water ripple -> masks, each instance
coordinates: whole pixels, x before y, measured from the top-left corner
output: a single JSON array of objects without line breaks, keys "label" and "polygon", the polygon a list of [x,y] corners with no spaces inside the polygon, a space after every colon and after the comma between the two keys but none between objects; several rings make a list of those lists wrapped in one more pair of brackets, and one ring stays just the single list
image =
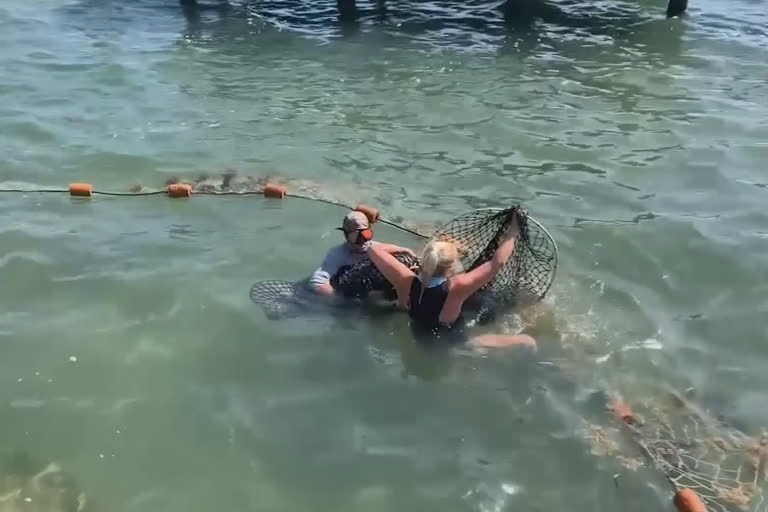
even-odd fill
[{"label": "water ripple", "polygon": [[[386,10],[362,1],[358,23],[340,23],[332,0],[307,4],[289,0],[205,2],[195,11],[168,0],[39,2],[7,1],[0,15],[0,174],[3,188],[65,187],[70,181],[90,181],[99,189],[159,188],[178,178],[218,190],[229,168],[238,170],[236,190],[253,190],[269,179],[284,179],[291,191],[322,199],[378,205],[387,218],[428,229],[463,210],[523,202],[557,239],[561,257],[555,286],[534,320],[511,315],[497,327],[506,333],[529,328],[539,339],[546,365],[529,365],[515,354],[481,357],[423,354],[409,341],[406,317],[385,314],[267,322],[243,292],[261,278],[295,279],[311,272],[334,241],[343,209],[296,198],[270,202],[258,197],[78,198],[30,193],[2,197],[0,232],[0,364],[3,443],[71,457],[94,485],[130,504],[173,474],[163,499],[182,510],[267,508],[277,510],[402,509],[515,507],[592,510],[611,508],[612,480],[575,434],[591,393],[609,386],[639,393],[654,384],[693,386],[747,427],[761,419],[759,390],[765,388],[765,227],[766,155],[765,2],[695,0],[687,17],[665,20],[662,2],[564,0],[541,10],[533,24],[505,22],[497,1],[386,1]],[[639,511],[658,497],[638,484],[627,504]],[[418,247],[419,241],[381,224],[376,237]],[[99,453],[117,454],[107,473]]]}]

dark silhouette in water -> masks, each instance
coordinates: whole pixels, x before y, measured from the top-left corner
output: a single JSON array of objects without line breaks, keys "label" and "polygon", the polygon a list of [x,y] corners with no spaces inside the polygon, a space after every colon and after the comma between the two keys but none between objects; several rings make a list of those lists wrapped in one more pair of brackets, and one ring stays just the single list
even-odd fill
[{"label": "dark silhouette in water", "polygon": [[[555,18],[562,18],[562,10],[555,5],[544,0],[505,0],[502,9],[505,21],[514,25],[528,25],[537,19],[548,20]],[[359,20],[360,14],[356,0],[336,0],[336,6],[339,20],[343,24],[354,23]],[[185,16],[189,20],[199,20],[199,5],[197,0],[179,0]],[[688,0],[669,0],[666,11],[668,17],[678,16],[687,10]],[[376,0],[377,9],[382,17],[386,9],[387,0]],[[219,5],[224,4],[228,5],[227,1],[220,1]]]},{"label": "dark silhouette in water", "polygon": [[355,0],[337,0],[337,7],[339,15],[339,19],[343,22],[355,21],[358,19],[359,15]]},{"label": "dark silhouette in water", "polygon": [[530,26],[534,21],[539,20],[550,23],[563,24],[567,21],[568,17],[561,8],[552,4],[539,0],[506,0],[501,7],[505,23],[508,25],[521,28]]},{"label": "dark silhouette in water", "polygon": [[[267,24],[324,38],[355,39],[372,29],[380,36],[411,36],[428,45],[464,48],[477,44],[486,49],[496,40],[500,53],[527,55],[543,44],[549,46],[558,44],[564,32],[558,28],[572,29],[580,35],[617,39],[629,44],[649,37],[658,40],[660,30],[659,17],[627,3],[591,8],[591,3],[585,0],[474,0],[375,0],[364,4],[351,0],[320,0],[309,5],[301,0],[239,0],[230,4],[223,0],[179,0],[187,23],[184,36],[187,43],[204,45],[222,51],[229,58],[240,57],[249,62],[261,46],[258,28],[254,29],[253,19],[258,19]],[[681,28],[667,30],[669,37],[662,43],[644,47],[646,52],[658,49],[654,57],[666,60],[677,55]],[[676,12],[686,6],[688,0],[671,0],[669,12]],[[209,37],[215,32],[217,37]]]},{"label": "dark silhouette in water", "polygon": [[668,17],[672,17],[677,16],[681,14],[687,10],[688,0],[669,0],[666,13]]},{"label": "dark silhouette in water", "polygon": [[[608,16],[604,13],[592,15],[586,12],[571,12],[566,12],[559,4],[566,4],[565,0],[557,3],[543,0],[506,0],[501,7],[505,23],[509,26],[519,28],[530,27],[532,23],[538,20],[556,25],[578,28],[593,29],[601,28],[608,32],[621,28],[619,9],[612,10]],[[669,0],[667,11],[667,17],[679,16],[687,9],[687,0]]]}]

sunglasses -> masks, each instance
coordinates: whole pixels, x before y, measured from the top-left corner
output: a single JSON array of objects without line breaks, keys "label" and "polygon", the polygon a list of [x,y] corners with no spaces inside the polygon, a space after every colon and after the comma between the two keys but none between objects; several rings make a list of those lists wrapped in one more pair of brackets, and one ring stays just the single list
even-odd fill
[{"label": "sunglasses", "polygon": [[357,245],[362,245],[366,242],[370,241],[373,237],[373,231],[369,227],[365,229],[361,229],[353,231],[344,231],[346,237],[351,233],[357,233],[357,236],[354,242]]}]

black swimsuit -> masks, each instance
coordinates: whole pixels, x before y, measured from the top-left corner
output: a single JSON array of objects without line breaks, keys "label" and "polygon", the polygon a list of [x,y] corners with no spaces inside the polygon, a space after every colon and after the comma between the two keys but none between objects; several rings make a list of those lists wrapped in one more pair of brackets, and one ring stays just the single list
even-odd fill
[{"label": "black swimsuit", "polygon": [[409,314],[411,318],[411,326],[415,335],[419,338],[432,341],[445,340],[454,343],[460,343],[466,341],[464,320],[461,314],[451,325],[440,323],[439,316],[449,293],[449,281],[444,279],[442,283],[424,289],[419,301],[423,285],[417,276],[412,281],[409,296]]}]

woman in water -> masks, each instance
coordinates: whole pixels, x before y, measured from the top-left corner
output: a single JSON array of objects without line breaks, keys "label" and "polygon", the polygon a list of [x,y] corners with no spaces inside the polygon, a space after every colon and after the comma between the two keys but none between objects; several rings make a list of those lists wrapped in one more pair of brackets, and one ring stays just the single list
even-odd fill
[{"label": "woman in water", "polygon": [[[388,252],[374,245],[368,248],[370,258],[379,270],[393,285],[397,293],[398,305],[409,313],[411,324],[417,334],[426,334],[437,338],[457,334],[464,340],[464,321],[462,317],[462,308],[466,300],[491,280],[502,269],[514,252],[516,240],[520,232],[517,215],[515,215],[504,239],[490,260],[467,272],[462,273],[456,245],[446,241],[430,241],[421,255],[421,269],[418,275]],[[525,335],[484,334],[471,339],[470,343],[476,346],[487,347],[525,346],[535,350],[537,345],[532,337]]]}]

